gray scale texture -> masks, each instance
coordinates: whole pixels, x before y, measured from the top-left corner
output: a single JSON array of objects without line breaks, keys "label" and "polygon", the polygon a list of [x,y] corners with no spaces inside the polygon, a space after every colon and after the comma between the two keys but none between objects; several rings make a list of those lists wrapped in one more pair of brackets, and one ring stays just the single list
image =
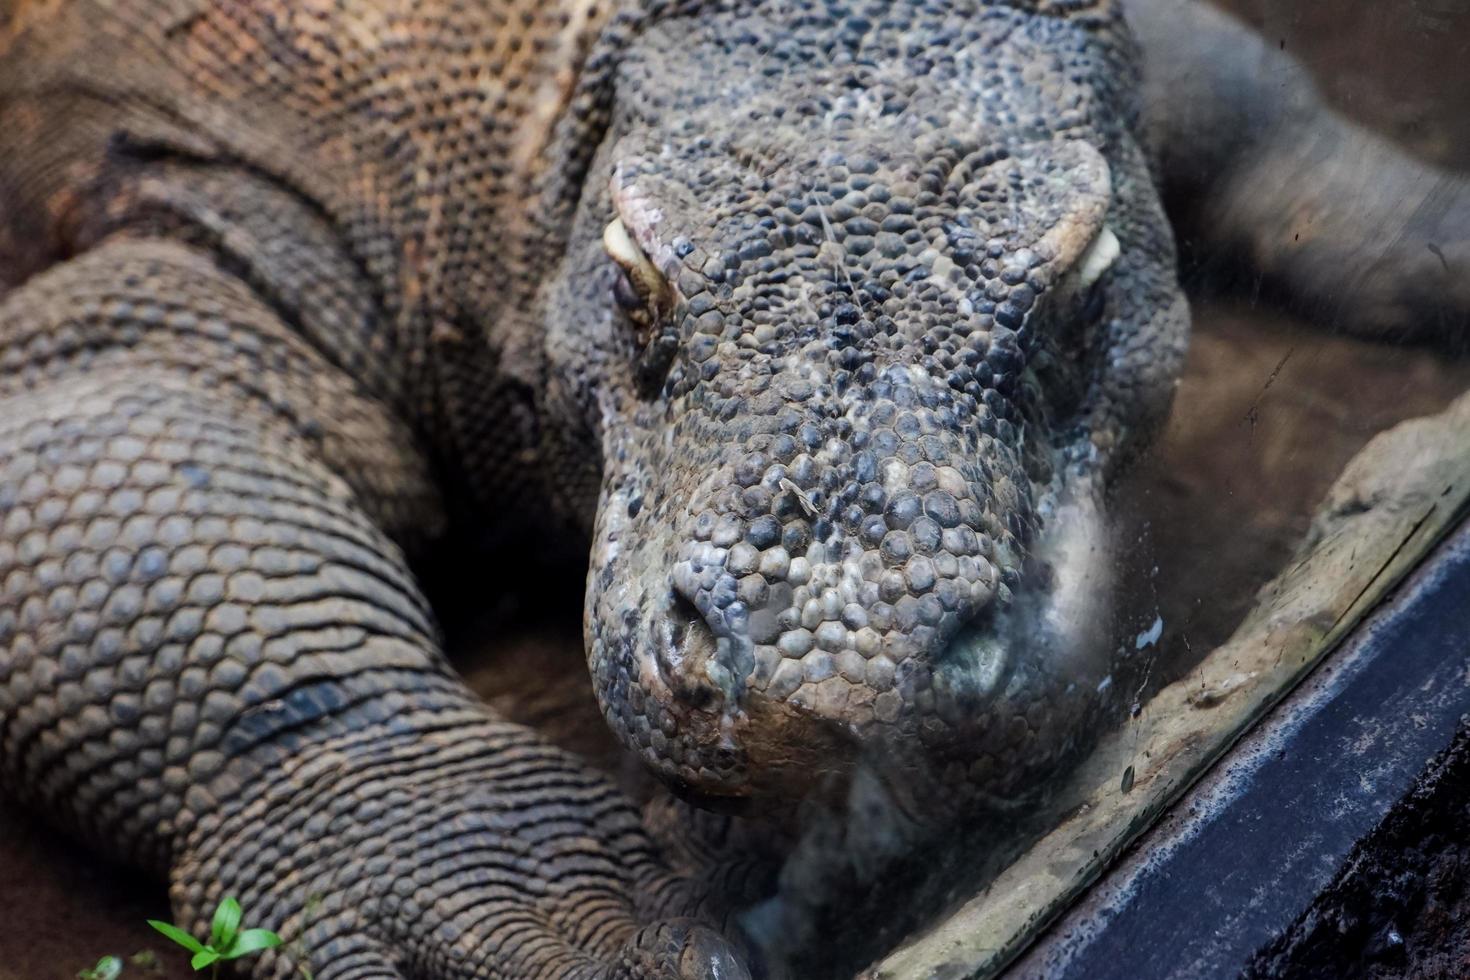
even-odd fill
[{"label": "gray scale texture", "polygon": [[[1077,4],[1055,16],[1004,5],[876,4],[782,20],[772,13],[715,17],[692,33],[681,24],[650,30],[621,65],[610,130],[588,185],[608,189],[608,202],[582,211],[589,220],[614,211],[679,292],[680,306],[641,352],[585,351],[584,357],[635,364],[635,385],[656,376],[657,399],[629,395],[627,426],[605,458],[588,599],[594,681],[614,730],[667,778],[711,796],[791,795],[820,771],[843,772],[867,759],[915,755],[953,790],[1009,796],[1068,751],[1094,712],[1088,696],[1109,670],[1089,640],[1048,636],[1047,569],[1026,566],[1047,511],[1076,496],[1089,505],[1113,458],[1164,410],[1188,322],[1173,274],[1172,242],[1129,121],[1137,116],[1119,21],[1105,5]],[[1106,222],[1126,256],[1093,293],[1067,277]],[[588,317],[606,259],[589,247],[551,309]],[[721,88],[659,85],[657,81],[711,71],[741,82]],[[582,386],[587,399],[608,398],[601,374]],[[567,325],[568,345],[599,336]]]}]

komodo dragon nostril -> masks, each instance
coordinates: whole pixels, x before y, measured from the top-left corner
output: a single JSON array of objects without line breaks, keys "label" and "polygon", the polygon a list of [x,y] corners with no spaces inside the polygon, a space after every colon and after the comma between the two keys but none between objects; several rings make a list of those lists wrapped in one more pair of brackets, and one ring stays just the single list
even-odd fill
[{"label": "komodo dragon nostril", "polygon": [[660,676],[672,692],[689,707],[698,710],[709,708],[720,697],[720,691],[709,675],[710,667],[717,663],[718,643],[711,629],[692,602],[675,590],[671,596],[665,620],[666,627],[656,644],[655,657]]},{"label": "komodo dragon nostril", "polygon": [[966,625],[940,650],[935,663],[935,682],[956,696],[977,704],[983,699],[993,696],[1002,686],[1014,667],[1015,652],[1000,634],[995,617],[987,609],[987,614]]}]

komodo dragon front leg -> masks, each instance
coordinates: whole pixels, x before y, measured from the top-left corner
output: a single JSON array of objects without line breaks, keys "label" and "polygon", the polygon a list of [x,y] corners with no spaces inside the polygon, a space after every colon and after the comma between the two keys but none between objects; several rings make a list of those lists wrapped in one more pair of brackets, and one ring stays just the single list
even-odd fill
[{"label": "komodo dragon front leg", "polygon": [[405,428],[280,322],[271,309],[205,254],[171,242],[120,239],[35,277],[0,303],[0,749],[5,786],[109,852],[170,875],[176,914],[197,932],[221,896],[237,895],[254,922],[281,930],[292,947],[260,957],[253,975],[283,977],[309,965],[317,978],[744,976],[716,934],[687,920],[659,920],[665,908],[687,902],[679,882],[660,869],[634,810],[605,778],[481,705],[444,663],[427,606],[382,526],[434,518],[433,496]]},{"label": "komodo dragon front leg", "polygon": [[[106,854],[169,877],[176,918],[198,935],[222,896],[238,896],[252,923],[280,931],[289,945],[245,964],[256,977],[390,978],[743,977],[723,939],[686,917],[701,904],[659,861],[634,808],[603,775],[484,708],[448,667],[403,552],[445,526],[438,497],[447,460],[494,458],[497,444],[452,440],[449,422],[504,432],[512,423],[485,410],[484,384],[470,384],[475,401],[450,401],[446,378],[494,376],[488,332],[500,311],[429,287],[485,283],[500,303],[517,280],[499,227],[532,227],[522,183],[534,164],[514,123],[549,126],[537,103],[596,23],[567,23],[551,4],[73,2],[0,6],[0,220],[35,274],[0,299],[0,789],[68,827]],[[424,348],[457,310],[463,341],[444,368]],[[438,274],[478,227],[491,229],[491,247]],[[460,216],[450,235],[440,219],[446,206]],[[434,170],[431,149],[459,155]],[[448,183],[423,188],[431,169]]]}]

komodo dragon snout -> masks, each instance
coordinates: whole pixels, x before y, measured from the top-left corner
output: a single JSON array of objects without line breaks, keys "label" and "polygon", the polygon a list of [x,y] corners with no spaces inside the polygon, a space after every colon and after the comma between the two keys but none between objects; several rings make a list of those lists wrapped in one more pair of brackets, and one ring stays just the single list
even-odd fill
[{"label": "komodo dragon snout", "polygon": [[[1036,50],[1035,72],[1054,81],[1013,91],[986,78],[987,103],[976,102],[986,59],[975,26],[925,31],[935,68],[923,76],[885,61],[893,36],[870,26],[848,59],[820,31],[773,41],[745,22],[747,45],[709,28],[650,32],[624,60],[609,128],[588,181],[564,279],[554,288],[552,347],[571,356],[552,368],[600,440],[601,479],[586,618],[589,662],[602,709],[622,740],[671,783],[704,799],[791,798],[830,785],[864,756],[926,763],[949,784],[1007,796],[1072,745],[1112,667],[1097,479],[1134,423],[1166,403],[1172,371],[1142,384],[1119,345],[1182,319],[1165,228],[1150,191],[1116,173],[1109,157],[1135,168],[1128,141],[1087,124],[1102,87],[1086,78],[1089,37],[1079,30],[1065,66],[1052,39]],[[734,91],[668,87],[667,79],[711,77],[741,78]],[[1076,126],[1056,127],[1061,109],[1034,104],[1038,90],[1056,97]],[[729,67],[738,59],[782,61],[777,73]]]}]

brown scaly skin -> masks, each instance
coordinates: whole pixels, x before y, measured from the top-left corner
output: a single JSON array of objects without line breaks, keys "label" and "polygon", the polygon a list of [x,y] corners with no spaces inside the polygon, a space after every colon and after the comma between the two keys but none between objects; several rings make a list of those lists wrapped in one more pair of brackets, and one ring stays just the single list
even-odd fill
[{"label": "brown scaly skin", "polygon": [[[918,754],[948,786],[1008,799],[1069,749],[1108,670],[1102,612],[1084,605],[1095,589],[1047,579],[1094,577],[1096,490],[1120,449],[1162,413],[1183,348],[1187,309],[1173,277],[1172,240],[1128,121],[1137,115],[1119,22],[1091,3],[1067,18],[1000,5],[902,3],[793,25],[769,11],[652,27],[620,68],[612,123],[588,180],[563,279],[549,306],[553,356],[571,350],[582,415],[606,421],[588,603],[589,661],[607,717],[626,743],[668,779],[709,797],[796,797],[817,778],[836,782],[868,758],[881,770]],[[599,229],[614,211],[677,294],[643,353],[631,348],[623,331],[585,327],[610,318]],[[1078,281],[1084,252],[1111,238],[1122,253],[1095,285]],[[703,71],[743,81],[722,90],[657,84]]]},{"label": "brown scaly skin", "polygon": [[[696,798],[779,809],[813,793],[863,814],[875,797],[927,818],[978,798],[1015,802],[1089,736],[1118,660],[1109,653],[1102,502],[1109,475],[1165,411],[1187,331],[1169,233],[1141,143],[1190,130],[1202,116],[1140,117],[1136,47],[1106,0],[653,2],[617,13],[590,0],[255,0],[39,0],[0,10],[0,254],[28,257],[0,305],[0,771],[5,787],[113,854],[170,873],[178,915],[196,926],[226,892],[293,944],[254,963],[257,976],[289,976],[302,949],[317,977],[730,977],[744,972],[717,926],[721,903],[665,867],[630,806],[603,777],[477,704],[447,666],[403,556],[444,528],[442,496],[470,491],[485,516],[553,510],[592,532],[587,629],[592,678],[612,727],[653,769]],[[1224,176],[1223,231],[1249,239],[1235,215],[1287,211],[1294,145],[1269,127],[1190,143]],[[1333,238],[1291,251],[1263,230],[1253,256],[1302,292],[1332,288]],[[1320,110],[1303,82],[1291,101],[1296,136],[1344,152],[1376,143]],[[1232,25],[1145,0],[1149,38],[1190,31],[1240,46]],[[1470,195],[1441,181],[1435,245],[1463,262]],[[1440,293],[1406,285],[1342,312],[1350,326],[1423,310]],[[1378,257],[1380,282],[1421,283],[1420,243],[1391,241]],[[843,846],[878,849],[891,826],[880,815]],[[1396,156],[1378,157],[1403,188],[1429,173]],[[1207,66],[1238,82],[1252,66],[1234,55]],[[1325,173],[1322,201],[1354,175]],[[1334,234],[1368,236],[1339,214]]]}]

